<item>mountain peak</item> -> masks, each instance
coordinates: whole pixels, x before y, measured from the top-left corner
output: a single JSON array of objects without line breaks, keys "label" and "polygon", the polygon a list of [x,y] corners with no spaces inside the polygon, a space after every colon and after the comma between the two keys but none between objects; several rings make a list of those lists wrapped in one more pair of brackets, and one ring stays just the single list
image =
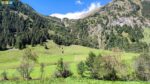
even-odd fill
[{"label": "mountain peak", "polygon": [[133,13],[136,14],[137,14],[141,16],[142,15],[141,10],[142,9],[141,0],[113,0],[111,4],[110,2],[107,6],[105,6],[107,10],[108,10],[115,15],[118,14],[122,16],[127,15],[132,13],[133,15]]}]

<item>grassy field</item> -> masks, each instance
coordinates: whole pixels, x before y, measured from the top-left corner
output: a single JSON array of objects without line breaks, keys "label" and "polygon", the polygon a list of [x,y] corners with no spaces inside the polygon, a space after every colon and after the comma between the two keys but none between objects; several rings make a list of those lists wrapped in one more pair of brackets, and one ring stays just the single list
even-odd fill
[{"label": "grassy field", "polygon": [[[89,52],[91,51],[98,55],[99,54],[105,55],[113,53],[114,52],[103,50],[94,49],[81,46],[76,45],[68,46],[60,46],[56,45],[53,41],[49,41],[48,40],[47,45],[49,49],[47,50],[42,46],[38,45],[35,47],[27,46],[30,48],[37,54],[39,58],[38,59],[39,62],[38,63],[34,69],[31,75],[33,79],[38,79],[40,76],[40,63],[44,63],[46,65],[44,74],[45,78],[49,78],[53,75],[56,65],[57,61],[61,58],[63,58],[65,62],[70,64],[70,67],[71,71],[75,74],[72,76],[78,77],[77,70],[76,65],[77,67],[78,62],[79,62],[86,59],[88,55]],[[23,53],[23,50],[12,49],[10,50],[4,51],[0,51],[0,73],[4,72],[5,70],[8,74],[9,79],[18,78],[20,78],[20,76],[16,69],[19,66],[21,57]],[[69,79],[62,80],[58,80],[58,84],[61,82],[63,83],[61,84],[68,84],[73,83],[80,84],[80,82],[84,82],[86,84],[93,84],[92,82],[94,82],[94,84],[131,84],[141,84],[141,83],[142,82],[115,82],[107,81],[109,82],[104,81],[100,81],[87,79],[88,80],[82,79],[76,79],[75,77],[74,81],[72,78],[67,78]],[[132,65],[132,62],[133,58],[134,58],[140,54],[134,53],[130,53],[122,52],[120,53],[120,57],[128,66]],[[29,81],[29,83],[25,82],[27,81],[22,82],[16,81],[1,81],[0,84],[20,84],[38,84],[35,82],[40,82],[37,80],[33,81]],[[45,84],[49,84],[50,80],[47,80]],[[60,47],[63,47],[64,52],[62,55],[62,48]],[[142,83],[142,84],[148,84],[149,83],[143,82]],[[131,72],[133,71],[131,70],[130,70]],[[58,79],[54,79],[56,80]],[[90,82],[87,82],[88,81]]]},{"label": "grassy field", "polygon": [[150,84],[150,82],[142,82],[138,81],[140,82],[134,81],[109,81],[95,80],[89,79],[75,78],[68,78],[66,79],[51,79],[42,81],[38,80],[26,81],[2,81],[1,84]]}]

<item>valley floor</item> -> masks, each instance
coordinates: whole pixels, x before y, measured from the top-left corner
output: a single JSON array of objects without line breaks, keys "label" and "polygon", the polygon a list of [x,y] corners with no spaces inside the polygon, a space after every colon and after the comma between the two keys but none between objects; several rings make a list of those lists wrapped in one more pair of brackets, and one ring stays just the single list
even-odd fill
[{"label": "valley floor", "polygon": [[[39,79],[40,77],[40,63],[44,63],[46,66],[44,70],[44,76],[45,78],[49,78],[52,77],[55,70],[56,64],[59,59],[62,58],[64,59],[64,62],[68,63],[70,66],[70,70],[74,73],[73,75],[74,77],[78,77],[77,70],[77,64],[81,61],[87,60],[86,59],[87,57],[89,52],[91,51],[98,55],[99,54],[105,55],[113,53],[113,52],[105,50],[101,50],[95,49],[90,48],[76,45],[69,46],[60,46],[56,45],[53,41],[48,41],[47,43],[47,47],[50,49],[45,49],[43,46],[39,45],[35,47],[27,46],[30,48],[38,55],[38,62],[36,65],[36,66],[31,74],[31,77],[34,79]],[[16,79],[20,79],[20,76],[17,70],[16,70],[20,63],[21,55],[22,57],[23,50],[12,49],[10,50],[4,51],[0,51],[0,74],[5,71],[6,71],[9,79],[12,80]],[[42,83],[38,80],[33,80],[28,82],[26,81],[0,81],[0,84],[60,84],[82,84],[150,84],[150,83],[146,82],[120,82],[102,81],[87,79],[68,78],[64,80],[60,79],[47,80]],[[120,52],[120,57],[128,66],[132,65],[132,62],[133,58],[134,58],[140,54],[134,53],[132,53]],[[129,70],[129,73],[133,71],[131,70]],[[63,51],[64,53],[61,52]],[[61,48],[63,47],[63,49]],[[0,78],[1,80],[1,76]]]}]

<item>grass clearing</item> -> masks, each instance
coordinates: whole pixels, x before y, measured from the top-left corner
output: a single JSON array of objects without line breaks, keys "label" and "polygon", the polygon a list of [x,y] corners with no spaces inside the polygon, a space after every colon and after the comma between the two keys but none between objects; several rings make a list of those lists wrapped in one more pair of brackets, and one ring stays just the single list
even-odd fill
[{"label": "grass clearing", "polygon": [[[40,76],[40,63],[44,63],[46,65],[45,69],[45,73],[44,74],[45,78],[50,78],[53,74],[54,73],[57,61],[61,58],[63,58],[65,62],[70,64],[70,67],[71,71],[75,74],[72,76],[78,76],[77,71],[77,67],[76,67],[79,62],[86,59],[88,55],[89,52],[91,51],[98,55],[99,54],[105,55],[113,53],[113,52],[105,50],[94,49],[86,47],[76,45],[68,46],[60,46],[56,45],[53,41],[49,41],[48,40],[47,45],[49,49],[47,51],[43,46],[39,45],[38,45],[35,47],[27,46],[29,47],[39,56],[38,60],[39,62],[34,69],[31,75],[33,79],[38,79]],[[1,74],[4,70],[5,71],[8,73],[8,77],[11,79],[15,78],[19,78],[20,77],[19,74],[16,69],[19,66],[21,57],[23,53],[23,50],[13,49],[5,51],[0,51],[0,72]],[[131,53],[121,52],[120,56],[122,60],[124,60],[125,63],[129,65],[132,63],[132,59],[135,57],[139,55],[140,54],[135,53]],[[69,84],[72,82],[73,84],[76,80],[77,81],[77,84],[80,84],[77,80],[67,79],[65,79],[65,84]],[[102,82],[102,84],[106,84],[107,83],[104,81],[99,81],[93,80],[94,84],[96,84],[100,82]],[[2,82],[2,84],[14,84],[12,83],[14,82],[10,83],[9,81],[7,82]],[[31,82],[27,84],[35,84],[33,81],[29,81]],[[87,84],[86,81],[87,80],[83,79],[83,82],[85,82],[85,84]],[[63,47],[64,52],[62,55],[62,48],[60,47]],[[109,82],[107,84],[115,84],[110,82]],[[118,83],[114,83],[116,84],[120,84],[119,81]],[[127,83],[120,83],[123,84],[129,84]],[[26,84],[27,83],[20,83],[22,84]],[[141,84],[137,82],[136,84]],[[39,81],[37,80],[38,81],[34,81],[35,82]],[[88,83],[91,84],[91,83],[92,82]],[[130,83],[133,84],[135,83]],[[48,84],[47,82],[46,84]],[[1,84],[1,81],[0,83]]]}]

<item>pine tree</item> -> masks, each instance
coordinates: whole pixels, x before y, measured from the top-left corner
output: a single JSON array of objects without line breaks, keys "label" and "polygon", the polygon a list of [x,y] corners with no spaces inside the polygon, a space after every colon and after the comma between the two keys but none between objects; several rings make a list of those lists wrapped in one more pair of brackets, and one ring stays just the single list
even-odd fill
[{"label": "pine tree", "polygon": [[81,61],[77,66],[78,74],[83,77],[84,75],[85,69],[85,65],[83,61]]}]

